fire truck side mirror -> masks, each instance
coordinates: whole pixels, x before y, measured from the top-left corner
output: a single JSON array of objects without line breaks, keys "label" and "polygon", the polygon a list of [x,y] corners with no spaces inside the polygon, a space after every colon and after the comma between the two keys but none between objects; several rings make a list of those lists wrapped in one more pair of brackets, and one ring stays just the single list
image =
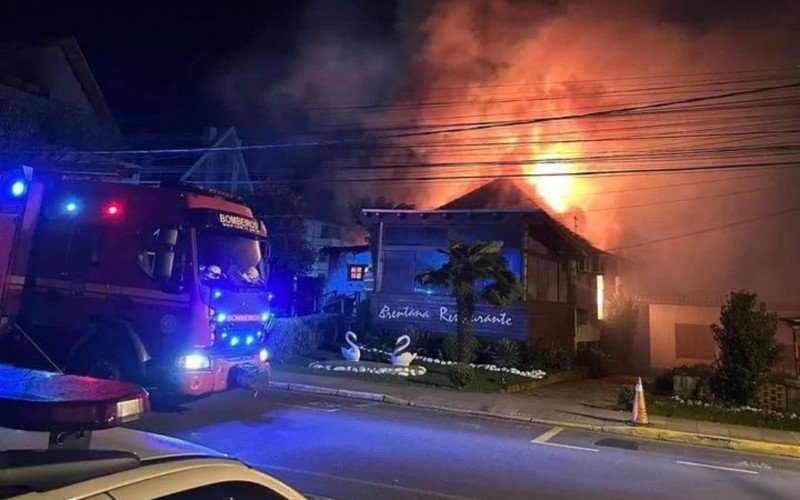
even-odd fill
[{"label": "fire truck side mirror", "polygon": [[174,250],[170,249],[161,249],[156,252],[153,273],[156,278],[161,281],[166,281],[170,280],[174,266],[175,254]]},{"label": "fire truck side mirror", "polygon": [[177,242],[178,236],[178,229],[174,228],[160,228],[158,238],[159,244],[155,256],[153,271],[154,277],[161,281],[168,282],[172,277],[175,259],[175,252],[174,248]]}]

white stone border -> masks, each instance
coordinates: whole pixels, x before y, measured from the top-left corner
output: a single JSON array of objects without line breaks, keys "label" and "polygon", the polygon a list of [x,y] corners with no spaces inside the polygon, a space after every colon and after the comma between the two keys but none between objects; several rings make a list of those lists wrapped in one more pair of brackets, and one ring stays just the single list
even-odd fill
[{"label": "white stone border", "polygon": [[[523,371],[515,368],[502,368],[492,364],[470,364],[473,368],[485,370],[493,372],[503,372],[537,380],[544,378],[547,372],[540,370]],[[458,364],[453,361],[447,361],[429,357],[419,356],[415,359],[421,362],[446,366]],[[389,356],[391,352],[364,346],[358,346],[363,351],[381,354]]]}]

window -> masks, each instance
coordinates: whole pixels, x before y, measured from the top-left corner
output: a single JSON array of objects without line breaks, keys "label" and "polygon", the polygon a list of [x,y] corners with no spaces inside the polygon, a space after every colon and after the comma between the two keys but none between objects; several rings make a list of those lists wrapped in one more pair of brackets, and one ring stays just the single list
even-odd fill
[{"label": "window", "polygon": [[262,485],[244,481],[230,481],[207,485],[161,497],[161,500],[194,500],[198,499],[219,500],[262,500],[281,499],[285,497]]},{"label": "window", "polygon": [[322,224],[320,228],[320,238],[325,239],[329,238],[330,236],[330,228],[331,227],[326,224]]},{"label": "window", "polygon": [[363,281],[366,273],[368,269],[368,266],[362,265],[348,265],[348,281]]},{"label": "window", "polygon": [[563,267],[559,262],[545,257],[534,255],[529,255],[527,264],[528,266],[528,299],[555,302],[565,302],[567,299],[567,276]]},{"label": "window", "polygon": [[[152,278],[154,270],[156,252],[160,244],[159,239],[160,229],[155,227],[151,227],[140,230],[137,248],[137,264],[139,268]],[[175,258],[173,268],[172,281],[180,284],[183,280],[184,269],[186,264],[186,257],[184,247],[184,231],[178,231],[178,238],[174,248],[175,254]]]}]

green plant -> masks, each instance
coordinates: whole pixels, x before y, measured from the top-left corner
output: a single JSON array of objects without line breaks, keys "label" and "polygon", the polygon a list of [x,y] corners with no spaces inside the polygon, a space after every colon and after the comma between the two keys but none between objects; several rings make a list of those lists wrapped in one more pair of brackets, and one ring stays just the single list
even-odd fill
[{"label": "green plant", "polygon": [[458,338],[453,335],[448,335],[443,341],[441,345],[442,355],[446,361],[459,361],[467,363],[472,363],[476,360],[478,352],[480,348],[480,342],[473,337],[466,338],[464,346],[459,346]]},{"label": "green plant", "polygon": [[259,185],[257,190],[246,198],[256,217],[268,220],[270,229],[267,237],[271,250],[268,258],[271,280],[278,279],[291,283],[292,276],[302,275],[310,271],[316,258],[316,253],[307,241],[305,225],[309,206],[303,197],[284,184],[268,182]]},{"label": "green plant", "polygon": [[730,293],[727,303],[721,307],[720,322],[711,326],[718,351],[712,383],[713,392],[724,401],[742,405],[753,402],[772,367],[778,362],[781,350],[775,339],[777,328],[777,315],[767,312],[766,305],[758,302],[756,294],[743,291]]},{"label": "green plant", "polygon": [[412,348],[424,356],[438,358],[446,335],[427,331],[420,331],[418,333],[416,342],[412,342]]},{"label": "green plant", "polygon": [[[509,369],[518,367],[521,353],[519,343],[508,339],[501,339],[493,344],[491,357],[493,364],[501,368],[505,368]],[[506,386],[506,372],[500,371],[500,382],[501,386]]]},{"label": "green plant", "polygon": [[617,397],[617,408],[624,411],[632,411],[633,407],[633,399],[635,396],[635,387],[632,385],[622,385]]},{"label": "green plant", "polygon": [[618,358],[625,360],[630,359],[638,321],[638,308],[635,300],[625,294],[621,289],[608,296],[604,305],[605,317],[601,323],[601,339],[603,350],[614,355]]},{"label": "green plant", "polygon": [[[458,358],[460,362],[469,362],[469,340],[474,338],[472,331],[476,300],[480,294],[490,305],[503,306],[518,298],[520,294],[520,286],[506,259],[502,255],[503,241],[498,241],[469,243],[461,241],[452,241],[448,250],[440,250],[447,258],[447,262],[439,268],[426,270],[417,276],[417,281],[422,284],[449,288],[456,302],[457,322],[456,327],[459,353]],[[482,289],[478,289],[477,282],[489,282]]]},{"label": "green plant", "polygon": [[710,377],[713,373],[713,368],[706,364],[694,364],[692,365],[682,365],[678,366],[673,369],[673,374],[679,376],[702,377]]},{"label": "green plant", "polygon": [[541,348],[540,355],[542,369],[548,373],[556,373],[570,370],[573,366],[574,356],[571,351],[561,346],[555,344],[551,344]]},{"label": "green plant", "polygon": [[364,334],[372,329],[372,317],[370,305],[370,299],[365,299],[360,302],[356,308],[355,316],[351,325],[351,329],[359,336],[364,336]]},{"label": "green plant", "polygon": [[519,366],[521,354],[520,344],[518,342],[508,339],[501,339],[493,344],[491,349],[492,351],[491,355],[492,363],[497,366],[503,368],[518,368]]},{"label": "green plant", "polygon": [[449,377],[452,384],[457,388],[463,388],[468,386],[475,381],[475,369],[467,363],[457,363],[450,368],[449,373]]},{"label": "green plant", "polygon": [[578,355],[577,360],[580,365],[587,367],[588,375],[591,378],[601,378],[607,374],[607,366],[608,356],[601,351],[599,347],[593,345],[582,350]]},{"label": "green plant", "polygon": [[543,369],[541,359],[541,350],[536,342],[527,342],[522,347],[520,355],[520,368],[523,370]]},{"label": "green plant", "polygon": [[659,374],[655,376],[653,386],[653,392],[657,394],[666,395],[671,395],[674,391],[674,377],[672,371],[666,371]]},{"label": "green plant", "polygon": [[309,326],[309,321],[299,318],[276,318],[267,337],[267,348],[274,359],[282,360],[292,355],[301,354],[307,354],[318,348],[322,341],[323,337],[320,331]]}]

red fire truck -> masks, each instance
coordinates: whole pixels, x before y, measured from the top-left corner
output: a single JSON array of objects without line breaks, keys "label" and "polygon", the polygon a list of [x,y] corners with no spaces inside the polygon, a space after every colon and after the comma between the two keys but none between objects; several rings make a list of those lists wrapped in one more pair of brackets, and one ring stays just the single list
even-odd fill
[{"label": "red fire truck", "polygon": [[28,366],[37,358],[68,372],[129,381],[172,394],[199,395],[242,385],[257,390],[268,384],[268,354],[264,345],[272,318],[262,259],[266,228],[238,198],[219,191],[187,186],[148,186],[131,183],[68,179],[62,174],[35,173],[27,168],[0,170],[0,360]]}]

